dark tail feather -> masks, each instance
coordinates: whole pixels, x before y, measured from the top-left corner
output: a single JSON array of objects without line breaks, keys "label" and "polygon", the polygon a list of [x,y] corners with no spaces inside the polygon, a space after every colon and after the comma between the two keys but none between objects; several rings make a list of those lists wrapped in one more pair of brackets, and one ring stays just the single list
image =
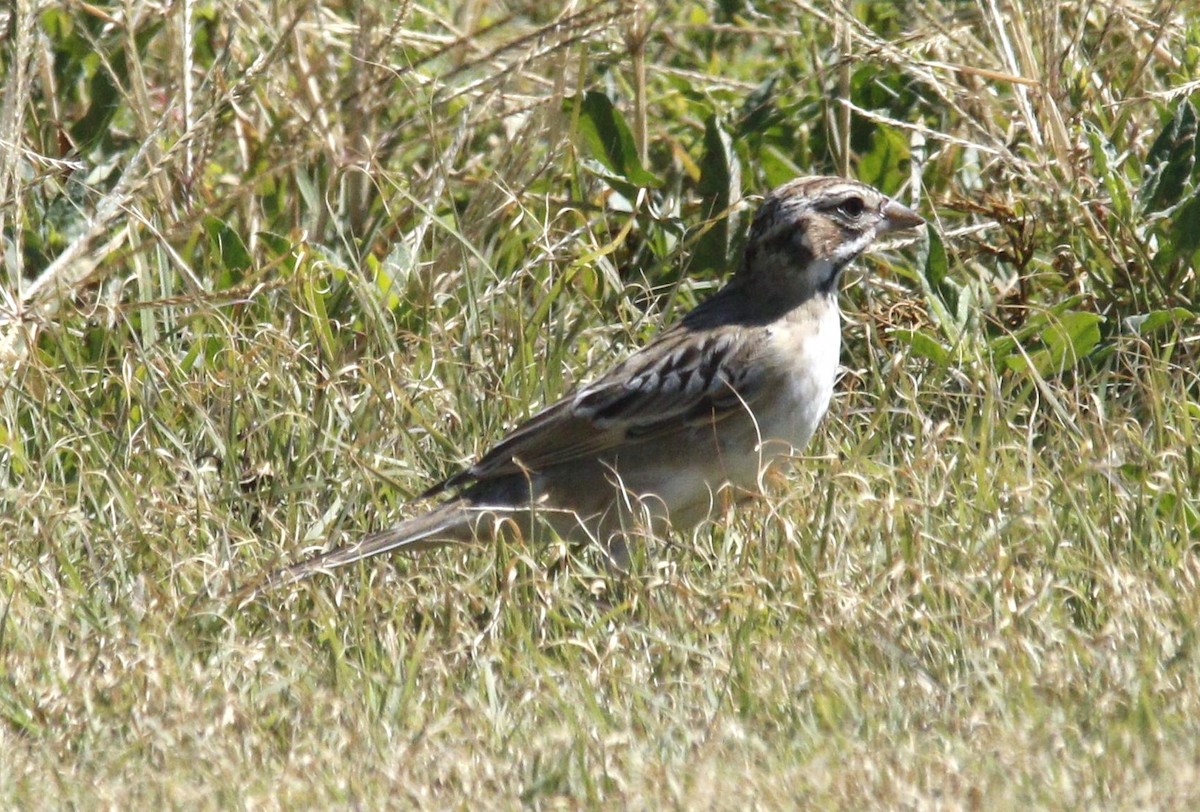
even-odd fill
[{"label": "dark tail feather", "polygon": [[371,557],[395,551],[417,552],[444,545],[472,540],[480,511],[473,510],[462,500],[453,500],[389,529],[371,534],[357,542],[339,547],[275,571],[258,584],[244,591],[238,603],[246,603],[271,590],[300,581],[318,572],[328,572]]}]

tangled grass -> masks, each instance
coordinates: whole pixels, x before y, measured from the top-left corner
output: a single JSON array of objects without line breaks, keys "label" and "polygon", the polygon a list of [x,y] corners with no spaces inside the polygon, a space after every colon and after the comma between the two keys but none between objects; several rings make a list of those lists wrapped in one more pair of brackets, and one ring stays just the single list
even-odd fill
[{"label": "tangled grass", "polygon": [[[0,287],[0,794],[5,806],[609,808],[1188,808],[1200,799],[1200,663],[1198,655],[1200,499],[1197,258],[1200,230],[1195,107],[1200,18],[1187,2],[742,3],[509,2],[58,4],[19,0],[1,13],[0,218],[5,270]],[[614,588],[594,552],[504,544],[373,562],[240,606],[226,597],[268,567],[389,523],[425,485],[473,457],[523,416],[651,336],[719,283],[736,255],[754,193],[808,172],[850,174],[910,200],[933,224],[917,243],[867,259],[846,294],[845,371],[829,418],[774,500],[692,533],[646,541],[634,577]]]}]

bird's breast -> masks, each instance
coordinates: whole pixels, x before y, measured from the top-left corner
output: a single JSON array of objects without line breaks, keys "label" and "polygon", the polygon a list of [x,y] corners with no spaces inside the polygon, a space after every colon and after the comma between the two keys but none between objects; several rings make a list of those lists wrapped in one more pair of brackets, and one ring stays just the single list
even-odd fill
[{"label": "bird's breast", "polygon": [[830,300],[818,306],[816,302],[770,328],[768,343],[769,363],[775,374],[775,390],[772,397],[765,399],[758,418],[763,440],[786,444],[798,451],[806,445],[828,408],[832,394],[840,357],[840,319],[836,303]]}]

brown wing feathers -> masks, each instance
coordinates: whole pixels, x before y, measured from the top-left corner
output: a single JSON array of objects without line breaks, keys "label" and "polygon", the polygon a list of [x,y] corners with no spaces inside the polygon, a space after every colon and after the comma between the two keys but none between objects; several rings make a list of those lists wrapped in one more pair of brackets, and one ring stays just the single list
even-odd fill
[{"label": "brown wing feathers", "polygon": [[747,405],[757,394],[758,382],[745,374],[745,359],[733,359],[736,349],[747,345],[736,332],[747,328],[732,326],[696,343],[686,327],[677,327],[599,379],[539,413],[513,431],[475,464],[424,492],[424,498],[476,482],[523,471],[533,471],[602,453],[635,438],[640,439],[701,421],[710,422]]}]

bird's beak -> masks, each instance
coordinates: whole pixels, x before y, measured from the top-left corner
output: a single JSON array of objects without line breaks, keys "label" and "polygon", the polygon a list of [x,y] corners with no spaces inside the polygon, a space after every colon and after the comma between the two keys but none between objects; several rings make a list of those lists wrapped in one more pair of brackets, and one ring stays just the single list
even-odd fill
[{"label": "bird's beak", "polygon": [[895,231],[915,228],[924,225],[924,219],[913,211],[898,202],[889,199],[882,209],[883,219],[875,232],[880,235]]}]

